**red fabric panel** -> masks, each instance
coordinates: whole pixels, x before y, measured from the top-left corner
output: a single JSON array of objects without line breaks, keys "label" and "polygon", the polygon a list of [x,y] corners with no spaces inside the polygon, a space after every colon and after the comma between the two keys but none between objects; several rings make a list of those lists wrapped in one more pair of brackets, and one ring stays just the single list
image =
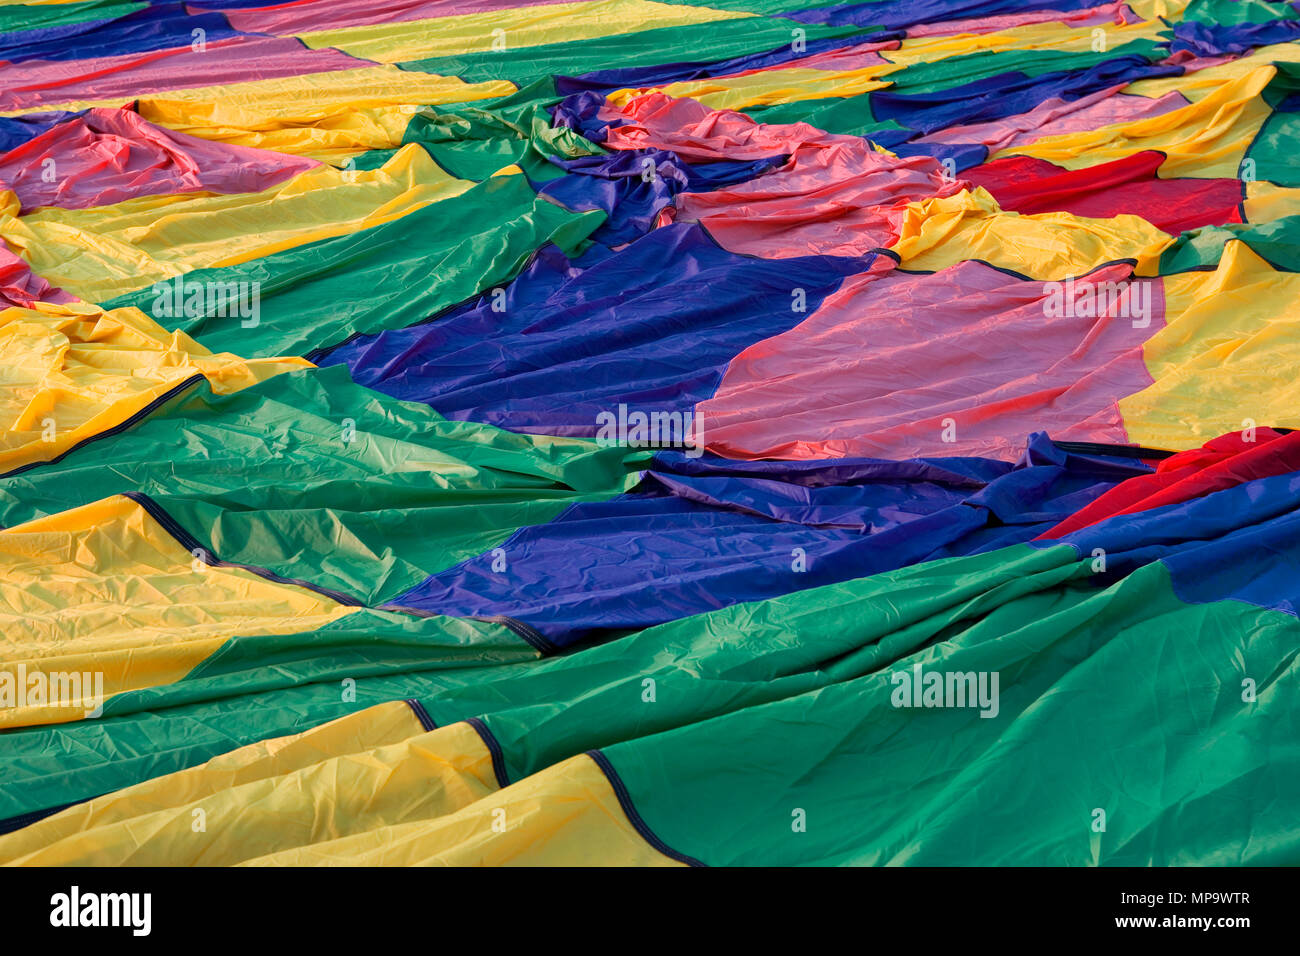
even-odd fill
[{"label": "red fabric panel", "polygon": [[1300,470],[1300,432],[1283,434],[1264,427],[1255,429],[1254,441],[1246,441],[1246,432],[1232,432],[1214,439],[1200,448],[1179,453],[1159,463],[1156,473],[1129,479],[1114,487],[1089,505],[1041,535],[1039,539],[1059,537],[1117,515],[1135,513],[1203,496],[1256,479]]},{"label": "red fabric panel", "polygon": [[1199,227],[1241,221],[1238,206],[1242,199],[1242,183],[1235,179],[1158,179],[1157,172],[1165,157],[1159,151],[1145,151],[1116,161],[1070,171],[1040,158],[1020,156],[1005,157],[964,171],[961,177],[988,190],[1004,209],[1027,214],[1063,211],[1090,218],[1109,218],[1123,214],[1134,214],[1173,235]]}]

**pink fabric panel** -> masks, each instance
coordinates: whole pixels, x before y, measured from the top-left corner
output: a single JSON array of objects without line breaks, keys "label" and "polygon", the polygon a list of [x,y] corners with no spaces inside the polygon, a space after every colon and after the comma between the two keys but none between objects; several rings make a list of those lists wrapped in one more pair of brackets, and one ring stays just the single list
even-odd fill
[{"label": "pink fabric panel", "polygon": [[[255,8],[222,11],[233,27],[241,31],[287,35],[375,24],[399,22],[569,2],[575,0],[297,0],[297,2]],[[190,6],[190,10],[220,10],[220,4],[209,6],[195,4]]]},{"label": "pink fabric panel", "polygon": [[780,258],[813,254],[859,255],[896,241],[907,203],[955,194],[965,188],[962,180],[945,180],[941,166],[929,157],[898,158],[878,153],[861,137],[829,134],[808,124],[762,124],[737,111],[711,110],[695,101],[650,92],[623,105],[621,114],[631,120],[630,125],[610,128],[605,145],[615,149],[662,148],[694,160],[734,159],[743,161],[788,154],[788,163],[754,180],[714,192],[679,194],[670,215],[680,221],[699,220],[725,249],[738,253]]},{"label": "pink fabric panel", "polygon": [[35,301],[44,301],[62,303],[76,301],[76,297],[53,287],[43,278],[31,272],[29,265],[7,247],[4,241],[0,239],[0,309],[12,306],[31,307]]},{"label": "pink fabric panel", "polygon": [[[810,317],[791,331],[755,344],[733,359],[714,397],[698,405],[709,450],[734,458],[908,457],[926,455],[977,455],[1013,460],[1021,453],[1025,433],[1042,429],[1059,439],[1124,443],[1127,439],[1115,402],[1151,384],[1141,345],[1165,324],[1161,281],[1135,279],[1126,296],[1143,284],[1150,290],[1150,324],[1137,329],[1129,317],[1048,317],[1046,284],[1016,277],[971,260],[934,274],[887,273],[851,278]],[[1131,276],[1131,266],[1119,264],[1099,268],[1089,278],[1096,282],[1118,282]],[[943,441],[946,419],[955,423],[955,442]]]},{"label": "pink fabric panel", "polygon": [[1197,57],[1189,50],[1181,50],[1159,62],[1163,64],[1184,66],[1184,76],[1208,68],[1227,63],[1239,58],[1240,54],[1228,54],[1211,57]]},{"label": "pink fabric panel", "polygon": [[76,100],[121,98],[125,102],[144,95],[170,90],[361,68],[373,64],[333,49],[310,50],[293,38],[238,37],[209,44],[200,54],[189,47],[108,57],[58,61],[30,61],[0,66],[0,111],[30,110]]},{"label": "pink fabric panel", "polygon": [[800,143],[808,142],[861,141],[859,137],[835,136],[803,122],[791,124],[759,124],[743,113],[730,110],[712,110],[694,100],[653,92],[633,98],[612,114],[600,113],[602,119],[611,115],[631,120],[628,125],[610,128],[604,146],[613,149],[661,148],[674,151],[687,160],[704,161],[732,160],[747,161],[792,154]]},{"label": "pink fabric panel", "polygon": [[140,196],[203,190],[218,193],[258,192],[319,164],[315,161],[274,152],[208,141],[153,125],[131,110],[91,109],[0,156],[0,184],[16,193],[24,210],[39,206],[83,208],[114,203]]},{"label": "pink fabric panel", "polygon": [[917,142],[944,143],[981,143],[989,147],[990,152],[1027,145],[1048,136],[1094,130],[1110,124],[1133,121],[1161,115],[1186,106],[1188,102],[1180,93],[1173,91],[1157,99],[1119,93],[1123,84],[1068,102],[1056,97],[1045,101],[1029,112],[986,123],[952,127],[920,138]]},{"label": "pink fabric panel", "polygon": [[941,166],[929,156],[898,158],[875,152],[865,140],[800,144],[787,164],[767,174],[734,187],[703,193],[682,193],[675,202],[677,221],[698,220],[723,247],[734,252],[773,259],[816,254],[857,255],[892,245],[898,238],[908,203],[951,195],[967,187],[963,181],[944,179]]}]

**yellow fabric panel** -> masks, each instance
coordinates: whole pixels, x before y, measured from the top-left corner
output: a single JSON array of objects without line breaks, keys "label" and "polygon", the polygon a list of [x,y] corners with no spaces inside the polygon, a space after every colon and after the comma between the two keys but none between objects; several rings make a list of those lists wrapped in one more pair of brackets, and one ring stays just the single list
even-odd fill
[{"label": "yellow fabric panel", "polygon": [[[949,36],[909,38],[902,40],[899,50],[881,50],[881,56],[892,63],[902,66],[936,62],[952,57],[987,52],[999,52],[1013,50],[1052,50],[1064,52],[1088,52],[1094,49],[1094,27],[1070,27],[1058,22],[1044,22],[1019,26],[984,34],[960,34]],[[1125,25],[1109,24],[1104,26],[1107,51],[1127,43],[1140,39],[1161,40],[1160,33],[1169,29],[1165,24],[1156,21]]]},{"label": "yellow fabric panel", "polygon": [[1276,73],[1275,67],[1264,65],[1221,85],[1203,99],[1166,114],[1135,121],[1108,125],[1095,130],[1044,137],[1032,143],[998,151],[992,159],[1010,155],[1036,156],[1070,169],[1102,164],[1145,150],[1159,150],[1168,154],[1158,173],[1163,178],[1191,177],[1204,178],[1233,178],[1250,143],[1272,111],[1259,94]]},{"label": "yellow fabric panel", "polygon": [[1293,373],[1300,362],[1300,275],[1275,271],[1239,240],[1228,242],[1217,271],[1186,273],[1165,278],[1166,326],[1144,345],[1144,357],[1155,384],[1118,402],[1130,440],[1143,445],[1178,450],[1193,448],[1218,435],[1254,424],[1300,427],[1300,378]]},{"label": "yellow fabric panel", "polygon": [[0,211],[0,236],[40,274],[54,285],[90,301],[104,301],[194,269],[230,266],[297,246],[382,224],[472,188],[473,182],[456,179],[440,168],[422,148],[412,143],[398,151],[382,168],[364,171],[317,167],[261,192],[232,194],[187,193],[144,196],[116,204],[76,210],[47,207],[20,216],[13,201]]},{"label": "yellow fabric panel", "polygon": [[300,770],[327,763],[335,759],[406,741],[424,731],[407,703],[398,701],[371,707],[299,734],[261,741],[218,756],[201,765],[138,784],[73,807],[21,831],[0,838],[0,862],[9,863],[34,853],[35,857],[24,862],[64,861],[91,855],[104,857],[111,841],[102,839],[113,827],[163,811],[181,808],[191,811],[185,820],[187,830],[192,833],[193,808],[212,796],[289,776]]},{"label": "yellow fabric panel", "polygon": [[1281,187],[1266,181],[1251,181],[1246,183],[1246,199],[1242,202],[1246,222],[1255,223],[1267,222],[1294,215],[1300,215],[1300,188]]},{"label": "yellow fabric panel", "polygon": [[1273,62],[1300,62],[1300,44],[1288,43],[1263,47],[1239,59],[1184,75],[1135,81],[1124,88],[1123,93],[1158,98],[1172,91],[1180,93],[1191,102],[1199,101],[1229,83]]},{"label": "yellow fabric panel", "polygon": [[139,862],[136,854],[157,851],[135,845],[137,838],[127,838],[136,822],[152,818],[149,826],[156,832],[165,832],[165,815],[172,810],[181,825],[175,829],[185,837],[184,851],[199,862],[209,862],[210,845],[220,836],[209,826],[207,837],[193,830],[193,809],[226,792],[240,792],[252,785],[289,777],[294,772],[404,741],[424,732],[409,705],[399,701],[371,707],[296,735],[268,739],[216,757],[199,766],[150,780],[75,806],[0,839],[0,864],[54,865],[84,860],[87,864]]},{"label": "yellow fabric panel", "polygon": [[489,751],[473,728],[462,722],[425,733],[408,705],[400,701],[372,707],[297,735],[257,743],[217,757],[200,766],[151,780],[69,809],[0,840],[0,861],[6,864],[122,866],[232,865],[252,858],[364,833],[407,819],[434,819],[473,804],[497,789]]},{"label": "yellow fabric panel", "polygon": [[297,735],[260,742],[217,757],[200,766],[151,780],[68,809],[0,839],[0,862],[9,865],[175,866],[249,863],[267,865],[524,864],[677,865],[648,845],[629,823],[601,769],[583,754],[499,791],[489,751],[473,728],[463,721],[425,733],[404,701],[365,709]]},{"label": "yellow fabric panel", "polygon": [[459,78],[402,70],[390,64],[360,69],[167,92],[137,99],[137,110],[146,120],[199,137],[317,158],[347,149],[396,147],[418,106],[468,102],[505,96],[516,91],[515,85],[504,80],[469,84]]},{"label": "yellow fabric panel", "polygon": [[[103,696],[177,681],[231,637],[304,632],[356,611],[306,589],[273,582],[240,568],[209,567],[190,554],[135,501],[118,496],[0,531],[0,672],[52,675],[89,672],[102,675]],[[91,687],[79,701],[0,707],[0,728],[77,721],[94,707]]]},{"label": "yellow fabric panel", "polygon": [[152,122],[199,138],[296,155],[337,166],[343,165],[348,159],[372,149],[393,149],[401,146],[405,130],[420,107],[413,104],[367,108],[336,106],[316,111],[314,118],[302,123],[279,116],[273,110],[241,112],[238,116],[221,115],[191,104],[160,101],[141,106],[141,112]]},{"label": "yellow fabric panel", "polygon": [[299,38],[310,48],[332,47],[361,58],[387,63],[491,51],[495,38],[502,38],[507,48],[515,49],[554,43],[565,43],[653,29],[750,17],[751,13],[641,0],[596,0],[531,7],[520,7],[428,19],[354,27],[298,34]]},{"label": "yellow fabric panel", "polygon": [[[848,97],[891,85],[881,77],[900,68],[891,64],[878,64],[857,70],[831,71],[806,68],[794,68],[765,71],[741,77],[676,82],[656,88],[671,96],[695,99],[710,108],[739,110],[756,106],[833,97]],[[643,93],[646,89],[622,89],[606,97],[611,104],[618,106]]]},{"label": "yellow fabric panel", "polygon": [[605,775],[590,757],[583,753],[486,796],[452,814],[424,820],[412,820],[328,842],[270,854],[247,861],[246,865],[301,866],[305,865],[580,866],[682,866],[649,845],[628,821]]},{"label": "yellow fabric panel", "polygon": [[1181,19],[1183,14],[1191,0],[1128,0],[1127,6],[1144,20],[1152,20],[1162,17],[1172,20]]},{"label": "yellow fabric panel", "polygon": [[1137,259],[1140,265],[1153,263],[1173,239],[1138,216],[1124,215],[1108,219],[1089,219],[1062,212],[1028,215],[1002,211],[987,190],[978,187],[974,193],[964,191],[952,196],[908,204],[899,240],[891,248],[901,256],[903,269],[941,270],[964,260],[975,259],[1037,279],[1058,280],[1081,275],[1102,264],[1121,259]]},{"label": "yellow fabric panel", "polygon": [[104,311],[87,303],[40,303],[34,309],[9,308],[0,312],[0,474],[32,462],[50,460],[83,440],[119,424],[186,379],[203,373],[217,393],[233,392],[282,372],[312,366],[302,358],[244,359],[228,353],[213,354],[182,332],[169,332],[135,308]]}]

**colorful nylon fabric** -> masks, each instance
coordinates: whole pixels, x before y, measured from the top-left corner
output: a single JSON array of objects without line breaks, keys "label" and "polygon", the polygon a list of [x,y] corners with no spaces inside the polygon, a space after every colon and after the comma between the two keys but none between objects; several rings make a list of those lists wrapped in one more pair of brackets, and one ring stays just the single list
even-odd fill
[{"label": "colorful nylon fabric", "polygon": [[0,3],[0,792],[0,862],[10,865],[1300,865],[1300,375],[1300,5],[1259,0],[447,0],[211,0]]}]

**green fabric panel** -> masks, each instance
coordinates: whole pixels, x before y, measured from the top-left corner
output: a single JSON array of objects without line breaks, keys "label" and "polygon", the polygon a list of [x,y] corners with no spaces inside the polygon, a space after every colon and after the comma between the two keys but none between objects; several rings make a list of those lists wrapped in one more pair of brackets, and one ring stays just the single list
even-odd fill
[{"label": "green fabric panel", "polygon": [[6,6],[0,7],[0,33],[18,32],[100,20],[117,19],[147,7],[147,2],[124,2],[120,0],[86,0],[86,2],[48,5],[36,4]]},{"label": "green fabric panel", "polygon": [[[1103,53],[1065,53],[1058,51],[1011,51],[972,54],[909,67],[884,77],[895,85],[889,90],[905,94],[931,93],[998,74],[1017,70],[1033,77],[1050,72],[1087,68],[1115,57],[1137,54],[1154,61],[1167,55],[1167,51],[1151,41],[1134,41],[1117,49]],[[744,112],[756,121],[771,124],[805,122],[832,133],[870,137],[874,133],[903,128],[895,120],[877,121],[871,107],[872,92],[850,97],[793,102],[746,108]]]},{"label": "green fabric panel", "polygon": [[1280,270],[1300,272],[1300,214],[1260,224],[1232,224],[1222,227],[1205,227],[1184,233],[1161,255],[1157,273],[1164,275],[1191,270],[1216,268],[1222,255],[1224,244],[1233,239],[1242,240],[1258,255]]},{"label": "green fabric panel", "polygon": [[1300,186],[1300,168],[1295,161],[1295,152],[1300,139],[1300,112],[1274,112],[1262,125],[1247,153],[1247,159],[1255,161],[1254,176],[1256,180],[1268,181],[1281,186],[1293,187]]},{"label": "green fabric panel", "polygon": [[1284,100],[1300,91],[1300,63],[1294,63],[1282,61],[1276,61],[1272,63],[1277,72],[1273,79],[1268,83],[1261,95],[1264,100],[1271,106],[1275,108]]},{"label": "green fabric panel", "polygon": [[[214,352],[229,351],[248,357],[303,354],[335,345],[358,333],[369,333],[408,326],[514,277],[537,248],[551,241],[569,254],[576,254],[605,217],[600,211],[576,214],[538,196],[523,175],[506,175],[482,182],[461,195],[421,208],[387,224],[297,247],[232,267],[200,269],[185,273],[185,283],[258,283],[261,308],[256,327],[244,328],[240,316],[207,315],[178,319],[155,315],[155,293],[150,286],[100,304],[106,309],[134,305],[170,328],[184,330]],[[448,230],[448,222],[475,223],[473,231]]]},{"label": "green fabric panel", "polygon": [[[287,635],[266,635],[234,637],[178,683],[116,694],[105,701],[104,716],[108,718],[236,696],[249,696],[325,682],[333,689],[341,686],[342,680],[383,677],[409,672],[490,668],[537,659],[541,654],[502,624],[441,616],[419,618],[380,610],[362,609],[313,631]],[[339,716],[350,711],[352,707],[338,694]],[[307,691],[305,696],[316,696],[316,691]]]},{"label": "green fabric panel", "polygon": [[1284,101],[1300,93],[1300,64],[1278,62],[1273,64],[1278,72],[1262,93],[1263,99],[1276,110],[1266,119],[1247,151],[1246,160],[1252,162],[1254,167],[1250,172],[1254,179],[1271,182],[1283,186],[1300,186],[1300,174],[1294,166],[1295,143],[1300,142],[1300,111],[1285,112],[1276,111]]},{"label": "green fabric panel", "polygon": [[[1016,548],[951,559],[697,616],[552,659],[459,667],[480,650],[474,622],[337,622],[325,630],[354,632],[359,644],[318,634],[232,646],[179,684],[112,699],[102,720],[10,732],[0,756],[0,818],[85,798],[198,762],[248,742],[300,730],[382,701],[417,697],[439,725],[481,714],[504,749],[511,780],[593,747],[605,748],[647,824],[673,848],[713,863],[1294,863],[1298,839],[1279,794],[1297,772],[1297,722],[1281,705],[1295,695],[1294,652],[1300,626],[1290,615],[1233,602],[1188,606],[1174,597],[1162,564],[1148,565],[1103,590],[1071,548]],[[998,671],[999,714],[988,720],[972,709],[896,710],[891,676],[920,662],[927,671]],[[1239,702],[1242,676],[1256,677],[1261,697],[1253,708]],[[427,639],[437,647],[437,666],[419,665],[413,645]],[[363,631],[385,634],[378,658],[365,651]],[[1108,812],[1106,835],[1090,830],[1096,806]],[[794,808],[807,812],[807,833],[790,830]],[[356,701],[342,701],[339,681],[355,678]],[[275,654],[275,676],[256,664],[263,653]],[[655,700],[645,701],[646,678],[654,680]],[[1249,809],[1224,819],[1224,805]]]},{"label": "green fabric panel", "polygon": [[[576,753],[793,695],[880,667],[930,641],[949,623],[980,612],[983,606],[1081,573],[1072,548],[1038,549],[1020,546],[992,553],[943,561],[688,618],[549,659],[464,667],[467,655],[521,653],[507,639],[482,630],[494,626],[443,618],[402,626],[392,614],[387,622],[345,618],[314,634],[232,642],[180,683],[118,695],[108,701],[102,719],[9,731],[0,752],[0,819],[81,800],[198,763],[256,740],[297,732],[376,703],[419,697],[439,725],[482,715],[503,745],[512,780]],[[656,704],[642,704],[642,681],[651,676],[659,686]],[[412,642],[429,642],[436,650],[424,665],[409,650]],[[384,637],[377,652],[367,653],[362,632],[371,627]],[[257,654],[279,647],[273,675],[258,664]],[[355,679],[356,701],[343,701],[339,681]]]},{"label": "green fabric panel", "polygon": [[552,80],[539,81],[507,98],[482,106],[469,105],[451,109],[425,107],[413,118],[404,135],[404,143],[418,143],[445,169],[455,177],[482,182],[502,168],[514,164],[519,165],[532,183],[564,176],[563,170],[547,158],[553,155],[566,160],[605,152],[569,128],[553,128],[547,107],[559,101]]},{"label": "green fabric panel", "polygon": [[914,64],[883,78],[893,82],[893,92],[907,94],[932,93],[1008,72],[1018,72],[1032,78],[1049,73],[1087,69],[1109,60],[1136,55],[1154,63],[1168,56],[1168,46],[1143,38],[1103,52],[1073,52],[1053,50],[1026,50],[988,51],[946,58],[932,62]]},{"label": "green fabric panel", "polygon": [[[197,763],[248,742],[301,730],[382,701],[418,697],[439,725],[478,714],[502,743],[511,780],[593,747],[605,748],[647,824],[673,848],[716,864],[855,863],[1295,863],[1298,838],[1281,793],[1298,772],[1300,723],[1282,704],[1296,695],[1294,657],[1300,624],[1288,615],[1235,602],[1186,606],[1174,596],[1162,564],[1150,564],[1104,589],[1071,547],[1021,547],[951,559],[688,618],[559,657],[472,666],[475,654],[513,653],[472,621],[340,621],[316,634],[232,644],[179,684],[113,698],[101,720],[9,732],[0,759],[0,818],[78,800]],[[926,671],[999,672],[998,716],[981,719],[976,709],[896,709],[891,678],[919,662]],[[1258,680],[1259,703],[1240,702],[1241,679]],[[1090,830],[1097,806],[1108,813],[1106,834]],[[793,810],[807,813],[807,833],[791,831]],[[418,643],[435,646],[434,662],[419,663]],[[355,679],[356,701],[342,700],[343,678]],[[378,653],[367,650],[365,633],[383,634]],[[257,663],[273,654],[275,675]]]},{"label": "green fabric panel", "polygon": [[[1020,595],[1090,574],[1071,547],[1040,549],[1019,545],[984,554],[941,560],[670,622],[599,647],[530,668],[522,677],[468,687],[421,700],[439,724],[480,714],[502,745],[511,780],[521,778],[576,753],[702,721],[726,713],[806,693],[878,670],[943,636],[946,629]],[[654,680],[655,702],[641,701],[646,678]],[[505,710],[495,700],[526,702]]]},{"label": "green fabric panel", "polygon": [[598,70],[647,66],[684,61],[714,62],[769,51],[790,43],[795,29],[803,30],[806,41],[865,32],[856,27],[833,27],[756,17],[656,29],[584,40],[579,43],[559,43],[409,61],[398,64],[402,69],[457,76],[469,83],[505,79],[521,85],[546,76],[575,76]]},{"label": "green fabric panel", "polygon": [[397,152],[396,148],[390,149],[378,149],[368,150],[349,159],[348,164],[337,167],[364,171],[378,169],[387,163]]},{"label": "green fabric panel", "polygon": [[[10,526],[126,491],[148,493],[204,547],[223,560],[267,568],[283,576],[344,593],[372,606],[390,600],[431,574],[499,545],[521,526],[544,523],[574,502],[611,497],[633,484],[651,451],[632,452],[587,441],[515,434],[487,425],[446,420],[424,404],[404,403],[354,384],[343,365],[284,374],[231,395],[215,396],[204,382],[127,430],[89,443],[57,461],[0,480],[0,524]],[[342,441],[347,429],[356,432],[351,442]]]},{"label": "green fabric panel", "polygon": [[305,634],[233,639],[181,682],[115,695],[105,702],[104,715],[97,719],[0,732],[0,821],[77,802],[199,764],[210,758],[259,741],[300,732],[368,707],[508,677],[536,664],[537,652],[499,624],[440,617],[417,619],[376,611],[362,611]]},{"label": "green fabric panel", "polygon": [[1271,2],[1264,0],[1191,0],[1180,18],[1184,21],[1198,21],[1209,24],[1232,26],[1247,23],[1263,23],[1300,18],[1300,14],[1289,3]]},{"label": "green fabric panel", "polygon": [[[936,643],[888,668],[765,705],[734,710],[726,716],[611,746],[605,751],[650,830],[678,851],[717,865],[860,864],[961,865],[1228,865],[1300,863],[1300,836],[1290,798],[1300,774],[1300,720],[1290,703],[1300,691],[1300,672],[1293,666],[1300,625],[1293,616],[1232,602],[1186,606],[1174,596],[1165,567],[1157,561],[1101,593],[1074,582],[1024,595],[947,629]],[[895,708],[893,673],[908,673],[919,662],[925,672],[999,672],[999,711],[991,719],[965,707]],[[1258,681],[1258,701],[1242,702],[1242,680]],[[1094,809],[1105,811],[1105,832],[1093,832]],[[807,829],[793,826],[801,811]]]},{"label": "green fabric panel", "polygon": [[[338,673],[357,676],[379,673],[395,664],[409,670],[413,663],[429,667],[481,667],[534,659],[540,654],[500,624],[442,616],[420,617],[373,609],[362,609],[311,632],[294,635],[263,635],[233,638],[184,678],[191,683],[254,671],[262,679],[275,680],[274,669],[283,664],[312,679],[323,679]],[[129,712],[133,709],[121,694],[105,713]]]},{"label": "green fabric panel", "polygon": [[747,108],[742,111],[757,122],[768,124],[785,124],[804,122],[828,132],[869,137],[884,130],[904,129],[896,120],[877,121],[871,107],[870,92],[852,97],[819,99],[815,101],[800,101]]},{"label": "green fabric panel", "polygon": [[[251,692],[240,694],[232,677],[206,683],[201,680],[170,685],[137,700],[109,699],[104,718],[3,732],[0,759],[0,821],[80,801],[162,775],[199,764],[215,756],[261,740],[296,733],[380,703],[409,698],[430,689],[430,683],[415,676],[354,677],[354,673],[293,687],[268,686],[264,692],[255,691],[268,676],[260,672],[246,675]],[[201,697],[204,702],[163,709],[157,698],[165,698],[184,699],[185,695]],[[355,701],[344,699],[342,680],[355,677]],[[108,707],[135,711],[123,716],[109,716]],[[452,667],[448,675],[473,673]]]}]

